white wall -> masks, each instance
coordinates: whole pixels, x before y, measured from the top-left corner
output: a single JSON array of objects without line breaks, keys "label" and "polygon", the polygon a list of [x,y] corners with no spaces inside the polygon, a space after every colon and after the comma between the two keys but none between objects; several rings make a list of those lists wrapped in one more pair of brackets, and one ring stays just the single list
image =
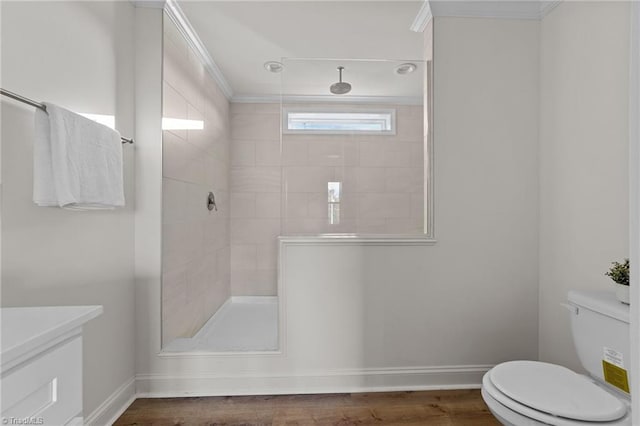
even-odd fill
[{"label": "white wall", "polygon": [[136,201],[135,224],[135,300],[136,334],[135,350],[136,362],[136,374],[143,371],[148,359],[160,351],[161,341],[161,327],[162,217],[162,71],[163,10],[150,8],[135,8],[135,63],[136,131],[136,167],[135,186]]},{"label": "white wall", "polygon": [[570,288],[611,290],[610,279],[604,276],[612,261],[629,257],[628,198],[628,131],[630,2],[571,2],[565,1],[544,18],[541,24],[540,179],[540,294],[539,355],[541,360],[562,364],[575,369],[581,369],[573,345],[567,312],[560,305]]},{"label": "white wall", "polygon": [[[637,365],[640,359],[640,312],[639,308],[640,302],[640,277],[638,273],[638,266],[640,259],[640,159],[640,120],[634,120],[640,113],[640,4],[634,2],[631,6],[631,17],[630,84],[629,124],[630,128],[629,172],[630,190],[630,252],[631,268],[630,275],[631,283],[630,294],[632,302],[630,310],[631,314],[631,360]],[[632,403],[631,410],[635,413],[640,412],[640,396],[637,391],[640,387],[640,377],[634,373],[631,382]]]},{"label": "white wall", "polygon": [[[124,146],[126,208],[113,211],[82,212],[36,207],[32,201],[32,150],[34,108],[2,98],[2,179],[4,188],[2,208],[2,306],[99,304],[104,306],[104,314],[86,325],[84,343],[84,414],[89,415],[115,391],[134,377],[134,303],[133,212],[134,208],[133,177],[134,146]],[[115,115],[117,128],[127,137],[133,134],[133,7],[127,2],[2,2],[2,87],[39,101],[51,101],[79,112]]]},{"label": "white wall", "polygon": [[[494,363],[513,358],[535,358],[537,345],[537,237],[538,169],[537,164],[539,23],[522,20],[438,18],[434,22],[434,118],[433,122],[435,202],[435,235],[438,242],[415,269],[421,281],[430,283],[423,287],[426,311],[438,312],[440,317],[451,316],[447,321],[455,330],[464,330],[443,353],[463,352],[466,362]],[[448,330],[441,328],[434,335],[436,341],[447,341]]]},{"label": "white wall", "polygon": [[[491,364],[515,358],[537,358],[538,208],[537,132],[538,128],[538,22],[477,19],[437,18],[435,25],[435,193],[437,246],[327,245],[291,245],[282,256],[280,297],[283,304],[285,343],[282,354],[182,355],[160,355],[147,342],[139,344],[139,392],[159,395],[307,392],[478,385],[482,372]],[[146,321],[140,331],[156,340],[161,320],[152,309],[139,313]]]}]

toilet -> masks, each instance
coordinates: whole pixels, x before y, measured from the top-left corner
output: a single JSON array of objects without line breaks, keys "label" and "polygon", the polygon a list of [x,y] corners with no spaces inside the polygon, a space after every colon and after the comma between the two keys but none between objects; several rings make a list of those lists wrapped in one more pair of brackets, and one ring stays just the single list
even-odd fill
[{"label": "toilet", "polygon": [[629,306],[618,301],[613,292],[569,291],[568,303],[564,304],[570,311],[573,340],[581,363],[589,376],[582,375],[558,365],[534,361],[510,361],[495,366],[484,375],[481,389],[482,397],[492,413],[505,426],[538,425],[572,426],[599,425],[631,425],[630,401],[628,380],[630,376],[629,329]]}]

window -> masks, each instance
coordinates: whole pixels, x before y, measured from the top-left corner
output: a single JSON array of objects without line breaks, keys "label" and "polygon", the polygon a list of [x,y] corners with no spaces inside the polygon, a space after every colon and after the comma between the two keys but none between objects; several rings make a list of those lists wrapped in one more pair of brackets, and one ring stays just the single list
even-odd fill
[{"label": "window", "polygon": [[348,134],[395,135],[395,110],[391,109],[383,110],[304,110],[286,107],[283,111],[283,133],[293,134],[297,133],[308,134]]},{"label": "window", "polygon": [[338,225],[340,222],[340,209],[341,187],[341,182],[328,182],[328,217],[330,225]]}]

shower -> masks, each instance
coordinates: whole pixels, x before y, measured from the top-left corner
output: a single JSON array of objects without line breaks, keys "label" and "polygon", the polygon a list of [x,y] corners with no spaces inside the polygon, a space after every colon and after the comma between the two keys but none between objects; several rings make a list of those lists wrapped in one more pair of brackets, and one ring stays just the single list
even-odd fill
[{"label": "shower", "polygon": [[334,83],[330,87],[330,92],[333,94],[340,95],[345,94],[350,92],[352,87],[351,84],[342,81],[342,72],[345,68],[343,66],[339,66],[337,69],[339,72],[339,82]]}]

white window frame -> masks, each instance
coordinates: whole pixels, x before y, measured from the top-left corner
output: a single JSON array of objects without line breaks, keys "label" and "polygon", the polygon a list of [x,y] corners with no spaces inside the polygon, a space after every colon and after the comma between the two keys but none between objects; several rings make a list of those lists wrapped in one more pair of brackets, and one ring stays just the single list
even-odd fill
[{"label": "white window frame", "polygon": [[[316,108],[306,107],[299,107],[291,106],[282,108],[282,134],[319,135],[368,135],[391,136],[396,135],[396,109],[390,108],[345,108],[337,107],[333,108],[321,107]],[[330,130],[308,129],[288,129],[289,113],[329,113],[333,114],[338,113],[360,113],[383,114],[389,114],[390,118],[390,130],[378,131],[356,130]]]}]

